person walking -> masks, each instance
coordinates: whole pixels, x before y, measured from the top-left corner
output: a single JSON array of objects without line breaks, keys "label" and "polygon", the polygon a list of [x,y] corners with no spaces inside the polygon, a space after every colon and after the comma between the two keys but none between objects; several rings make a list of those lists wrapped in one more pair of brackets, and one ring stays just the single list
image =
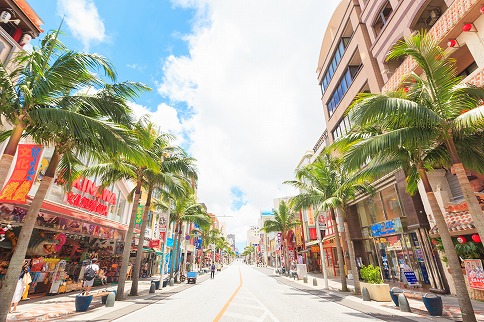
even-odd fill
[{"label": "person walking", "polygon": [[99,267],[96,263],[97,263],[97,258],[93,258],[90,265],[86,266],[86,267],[84,271],[84,277],[83,290],[87,293],[89,293],[94,283],[94,280],[98,273],[100,268]]},{"label": "person walking", "polygon": [[10,312],[12,312],[12,313],[17,311],[17,305],[19,301],[20,301],[26,287],[26,286],[30,284],[32,280],[30,276],[30,272],[29,263],[25,262],[22,267],[22,270],[18,280],[13,298],[11,302],[12,307]]},{"label": "person walking", "polygon": [[215,274],[215,271],[216,267],[214,262],[212,262],[211,267],[211,279],[213,279]]}]

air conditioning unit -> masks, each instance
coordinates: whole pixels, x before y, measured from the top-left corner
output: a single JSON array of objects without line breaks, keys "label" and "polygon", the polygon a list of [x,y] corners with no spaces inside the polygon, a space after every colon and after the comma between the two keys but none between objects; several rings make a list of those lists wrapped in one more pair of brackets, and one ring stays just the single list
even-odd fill
[{"label": "air conditioning unit", "polygon": [[436,9],[438,8],[434,9],[429,12],[429,16],[425,19],[425,24],[428,26],[433,26],[440,17],[441,16],[441,12],[440,9]]}]

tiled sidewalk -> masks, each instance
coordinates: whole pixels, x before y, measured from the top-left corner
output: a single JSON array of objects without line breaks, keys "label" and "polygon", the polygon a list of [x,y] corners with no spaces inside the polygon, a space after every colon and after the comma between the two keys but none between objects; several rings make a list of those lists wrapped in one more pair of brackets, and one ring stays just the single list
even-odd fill
[{"label": "tiled sidewalk", "polygon": [[[66,318],[69,316],[88,314],[96,310],[98,314],[104,314],[98,310],[103,310],[104,304],[101,303],[101,298],[107,291],[116,290],[117,285],[107,286],[92,288],[93,299],[88,311],[80,313],[75,311],[75,297],[81,292],[75,292],[54,296],[47,296],[33,300],[21,301],[17,308],[18,312],[9,314],[7,318],[7,322],[22,321],[30,322],[45,321],[62,318]],[[149,295],[154,295],[148,293],[151,284],[151,280],[139,280],[139,296],[135,298],[142,298]],[[185,284],[181,283],[171,287],[169,286],[160,291],[156,293],[169,291],[173,291]],[[129,292],[132,283],[128,281],[125,287],[125,291]],[[117,301],[115,307],[121,305]]]}]

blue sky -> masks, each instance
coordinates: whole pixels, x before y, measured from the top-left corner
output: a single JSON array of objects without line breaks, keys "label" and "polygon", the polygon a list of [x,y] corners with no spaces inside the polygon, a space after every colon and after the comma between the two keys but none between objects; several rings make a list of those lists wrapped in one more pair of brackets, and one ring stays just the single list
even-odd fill
[{"label": "blue sky", "polygon": [[236,234],[237,247],[243,250],[248,227],[258,223],[261,209],[273,209],[273,199],[293,195],[295,190],[281,183],[293,178],[295,168],[307,150],[311,149],[324,131],[324,117],[316,71],[321,43],[329,19],[339,0],[137,0],[27,0],[44,22],[43,29],[47,31],[58,28],[63,15],[65,19],[63,42],[73,49],[99,53],[110,59],[117,68],[119,81],[140,81],[152,87],[153,91],[130,103],[135,114],[140,116],[146,114],[165,131],[176,135],[179,143],[196,159],[199,172],[198,199],[207,205],[209,212],[225,217],[227,232]]}]

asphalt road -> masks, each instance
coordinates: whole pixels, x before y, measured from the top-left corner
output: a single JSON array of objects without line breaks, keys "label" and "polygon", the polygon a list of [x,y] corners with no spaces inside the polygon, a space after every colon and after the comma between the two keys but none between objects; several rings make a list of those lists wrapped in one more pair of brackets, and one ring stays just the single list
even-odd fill
[{"label": "asphalt road", "polygon": [[339,299],[322,292],[317,293],[295,287],[280,278],[276,278],[252,267],[237,261],[221,272],[217,272],[214,279],[210,279],[124,316],[116,321],[125,321],[129,322],[138,321],[262,321],[349,321],[354,322],[387,320],[388,316],[378,318],[365,312],[365,308],[354,309],[338,303]]}]

